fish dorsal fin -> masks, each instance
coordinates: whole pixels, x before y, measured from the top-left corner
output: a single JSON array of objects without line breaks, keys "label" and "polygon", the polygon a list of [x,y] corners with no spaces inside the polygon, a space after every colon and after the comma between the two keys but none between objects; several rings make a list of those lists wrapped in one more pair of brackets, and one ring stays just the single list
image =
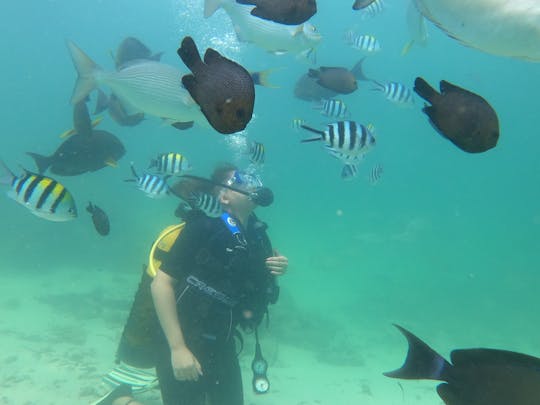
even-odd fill
[{"label": "fish dorsal fin", "polygon": [[90,136],[92,133],[92,124],[86,103],[87,102],[83,100],[75,104],[73,113],[74,129],[76,133],[82,136]]},{"label": "fish dorsal fin", "polygon": [[187,67],[193,72],[200,68],[203,63],[196,45],[194,41],[191,37],[187,36],[183,40],[180,47],[177,51],[177,53]]},{"label": "fish dorsal fin", "polygon": [[495,365],[507,367],[510,366],[532,368],[537,370],[540,369],[540,358],[520,353],[509,351],[493,349],[486,349],[481,348],[477,349],[462,349],[451,351],[451,360],[453,365],[460,367],[471,365],[477,366],[488,365]]},{"label": "fish dorsal fin", "polygon": [[204,63],[208,65],[217,64],[215,63],[220,63],[226,58],[224,58],[215,50],[211,48],[208,48],[205,53],[204,58]]},{"label": "fish dorsal fin", "polygon": [[444,80],[440,80],[440,92],[443,94],[454,91],[461,92],[469,92],[460,87],[457,86]]}]

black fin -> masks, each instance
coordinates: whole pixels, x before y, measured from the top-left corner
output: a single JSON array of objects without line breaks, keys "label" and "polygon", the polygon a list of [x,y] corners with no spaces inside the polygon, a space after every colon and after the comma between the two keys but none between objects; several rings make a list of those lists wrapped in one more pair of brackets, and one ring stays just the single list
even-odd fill
[{"label": "black fin", "polygon": [[174,128],[181,130],[186,130],[192,128],[194,124],[194,121],[189,121],[187,122],[175,122],[171,124]]},{"label": "black fin", "polygon": [[358,61],[353,67],[351,70],[351,72],[357,80],[366,81],[371,81],[363,72],[363,62],[365,61],[366,57],[364,57]]},{"label": "black fin", "polygon": [[311,127],[305,125],[301,125],[301,128],[305,129],[312,132],[316,133],[322,136],[324,136],[325,132],[320,130],[315,129]]},{"label": "black fin", "polygon": [[190,94],[193,99],[198,103],[197,98],[196,91],[197,85],[196,81],[195,76],[191,74],[187,74],[182,77],[182,84],[185,88]]},{"label": "black fin", "polygon": [[436,90],[432,87],[421,77],[416,77],[414,84],[414,91],[421,97],[433,104],[433,99],[439,95]]},{"label": "black fin", "polygon": [[[133,176],[138,179],[139,177],[134,167],[134,165],[132,161],[130,165]],[[129,180],[124,180],[127,181],[135,181],[131,179]]]},{"label": "black fin", "polygon": [[444,381],[449,369],[452,367],[448,362],[425,343],[413,334],[397,324],[394,324],[406,338],[408,342],[408,354],[402,367],[393,371],[383,373],[386,377],[406,379],[428,379]]},{"label": "black fin", "polygon": [[208,65],[221,62],[223,60],[227,60],[227,59],[223,57],[220,53],[215,50],[211,48],[208,48],[205,53],[204,58],[204,63]]},{"label": "black fin", "polygon": [[257,1],[255,0],[236,0],[236,3],[246,5],[257,5]]},{"label": "black fin", "polygon": [[196,45],[194,41],[191,37],[188,36],[183,39],[181,46],[177,51],[179,56],[187,67],[194,73],[203,65],[199,52]]},{"label": "black fin", "polygon": [[299,142],[304,143],[312,142],[319,141],[320,141],[323,139],[319,137],[316,138],[314,138],[304,139]]},{"label": "black fin", "polygon": [[441,81],[440,82],[440,91],[443,95],[444,94],[450,91],[458,91],[460,92],[467,91],[469,94],[470,92],[459,87],[455,85],[444,80],[443,80]]},{"label": "black fin", "polygon": [[320,76],[320,71],[315,69],[309,69],[308,74],[309,77],[314,78],[319,78]]},{"label": "black fin", "polygon": [[86,208],[87,211],[91,214],[95,213],[94,212],[94,207],[91,202],[89,202],[87,207]]},{"label": "black fin", "polygon": [[83,136],[90,136],[93,130],[92,128],[92,124],[88,110],[85,100],[79,102],[74,105],[73,115],[73,119],[74,127],[76,134]]},{"label": "black fin", "polygon": [[100,89],[98,89],[98,96],[93,114],[96,115],[106,110],[109,106],[109,99],[105,93]]},{"label": "black fin", "polygon": [[52,163],[52,158],[50,155],[49,157],[38,154],[37,153],[27,152],[27,154],[33,158],[37,167],[39,174],[43,174],[49,167]]}]

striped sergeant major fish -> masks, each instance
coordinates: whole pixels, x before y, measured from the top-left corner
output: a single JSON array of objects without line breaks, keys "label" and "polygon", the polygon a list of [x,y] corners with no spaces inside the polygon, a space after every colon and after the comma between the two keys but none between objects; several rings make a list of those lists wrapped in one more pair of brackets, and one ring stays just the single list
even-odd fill
[{"label": "striped sergeant major fish", "polygon": [[301,142],[323,141],[328,151],[334,156],[344,161],[354,160],[362,157],[371,147],[375,146],[376,142],[374,135],[366,126],[354,121],[345,120],[334,123],[328,124],[325,131],[318,130],[302,124],[302,128],[320,135],[319,137],[301,140]]},{"label": "striped sergeant major fish", "polygon": [[299,130],[302,126],[306,124],[306,121],[300,118],[294,118],[292,121],[292,128],[296,130]]},{"label": "striped sergeant major fish", "polygon": [[385,0],[375,0],[365,8],[361,9],[362,16],[371,18],[383,12],[386,8]]},{"label": "striped sergeant major fish", "polygon": [[349,111],[347,106],[342,100],[336,99],[322,99],[320,103],[314,107],[319,110],[320,110],[321,114],[329,117],[338,118],[345,118],[349,116]]},{"label": "striped sergeant major fish", "polygon": [[139,190],[143,191],[148,197],[156,199],[157,198],[161,198],[167,196],[169,193],[169,187],[167,183],[167,180],[171,175],[161,176],[147,173],[143,173],[140,177],[137,173],[134,167],[133,163],[131,163],[131,170],[133,175],[136,179],[126,179],[125,182],[136,182]]},{"label": "striped sergeant major fish", "polygon": [[223,208],[219,199],[215,196],[211,194],[202,192],[193,192],[188,200],[188,201],[192,208],[200,210],[210,217],[215,218],[220,216],[223,212]]},{"label": "striped sergeant major fish", "polygon": [[349,45],[358,50],[373,53],[380,51],[381,47],[380,43],[377,38],[372,35],[365,35],[347,34],[347,41]]},{"label": "striped sergeant major fish", "polygon": [[401,83],[397,82],[393,82],[381,83],[376,81],[372,81],[377,85],[372,90],[381,92],[385,95],[386,99],[394,103],[401,105],[408,106],[412,106],[414,103],[414,96],[412,91],[407,87]]},{"label": "striped sergeant major fish", "polygon": [[159,154],[156,158],[151,160],[148,169],[156,168],[154,169],[163,174],[174,175],[178,175],[185,171],[191,170],[191,166],[187,159],[182,154],[178,153],[171,152],[169,153],[163,153]]},{"label": "striped sergeant major fish", "polygon": [[382,164],[378,163],[377,162],[371,169],[368,174],[368,180],[371,185],[377,185],[383,173],[383,168]]},{"label": "striped sergeant major fish", "polygon": [[17,176],[1,161],[4,173],[0,173],[0,183],[10,185],[11,187],[7,194],[11,198],[28,209],[35,215],[50,221],[60,222],[75,219],[77,216],[77,211],[74,199],[70,192],[61,184],[52,178],[24,170],[23,175]]},{"label": "striped sergeant major fish", "polygon": [[263,143],[252,141],[249,145],[249,154],[250,162],[257,165],[261,165],[264,164],[265,158],[265,148]]}]

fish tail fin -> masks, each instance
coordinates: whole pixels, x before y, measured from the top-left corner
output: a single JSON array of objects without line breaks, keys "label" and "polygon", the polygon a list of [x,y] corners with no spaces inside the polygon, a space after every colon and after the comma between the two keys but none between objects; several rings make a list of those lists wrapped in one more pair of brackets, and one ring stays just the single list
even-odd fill
[{"label": "fish tail fin", "polygon": [[385,85],[375,80],[371,80],[371,82],[376,86],[371,88],[372,91],[384,91]]},{"label": "fish tail fin", "polygon": [[89,201],[88,206],[86,208],[87,212],[90,212],[88,213],[93,214],[94,210],[94,208],[93,204]]},{"label": "fish tail fin", "polygon": [[205,0],[204,7],[204,17],[207,18],[213,15],[221,6],[221,0]]},{"label": "fish tail fin", "polygon": [[[138,179],[139,177],[135,169],[134,164],[133,162],[130,162],[131,171],[134,177]],[[127,179],[126,181],[128,181]]]},{"label": "fish tail fin", "polygon": [[267,69],[262,71],[250,72],[250,74],[255,85],[259,85],[264,87],[273,88],[279,88],[279,86],[274,85],[270,83],[269,78],[270,74],[276,70],[277,69]]},{"label": "fish tail fin", "polygon": [[371,81],[371,79],[366,76],[363,71],[363,64],[366,58],[367,57],[363,57],[355,64],[351,70],[351,72],[357,80],[366,81]]},{"label": "fish tail fin", "polygon": [[16,178],[15,174],[10,170],[4,162],[3,160],[0,160],[0,184],[4,184],[6,185],[11,184],[11,183],[15,177]]},{"label": "fish tail fin", "polygon": [[[300,127],[311,132],[316,133],[322,136],[324,136],[324,131],[318,130],[310,127],[303,124],[299,126]],[[306,142],[310,142],[310,140],[303,140]],[[318,140],[320,140],[320,138],[315,138]]]},{"label": "fish tail fin", "polygon": [[153,169],[151,168],[157,167],[158,160],[156,159],[151,159],[149,164],[148,169]]},{"label": "fish tail fin", "polygon": [[386,377],[405,379],[421,379],[444,380],[448,370],[452,367],[447,361],[424,342],[410,332],[398,325],[394,324],[406,338],[408,342],[408,354],[402,367],[393,371],[383,373]]},{"label": "fish tail fin", "polygon": [[418,76],[415,80],[414,85],[414,91],[421,97],[430,102],[438,95],[437,91],[426,82],[423,78],[419,77]]},{"label": "fish tail fin", "polygon": [[199,66],[203,63],[196,45],[192,37],[186,36],[182,41],[180,48],[178,48],[177,53],[186,66],[193,72],[195,72]]},{"label": "fish tail fin", "polygon": [[42,174],[48,169],[52,162],[52,158],[35,153],[29,152],[26,153],[33,158],[40,174]]},{"label": "fish tail fin", "polygon": [[102,69],[97,64],[76,45],[72,42],[68,40],[67,44],[71,57],[78,74],[78,77],[72,94],[71,101],[72,104],[76,104],[86,98],[91,91],[97,88],[97,82],[95,78],[95,73]]}]

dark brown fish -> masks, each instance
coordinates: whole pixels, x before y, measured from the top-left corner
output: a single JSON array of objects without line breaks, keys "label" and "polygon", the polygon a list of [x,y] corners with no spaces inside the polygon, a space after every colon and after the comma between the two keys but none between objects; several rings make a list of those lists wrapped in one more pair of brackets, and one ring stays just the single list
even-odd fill
[{"label": "dark brown fish", "polygon": [[96,230],[100,235],[105,236],[109,234],[110,230],[110,225],[108,217],[106,213],[102,209],[95,205],[93,205],[90,201],[86,209],[92,216],[93,223]]},{"label": "dark brown fish", "polygon": [[154,54],[153,55],[149,48],[136,38],[132,37],[126,37],[119,45],[115,56],[114,57],[116,68],[119,69],[127,63],[137,60],[147,60],[160,61],[161,57],[163,53],[161,52]]},{"label": "dark brown fish", "polygon": [[352,7],[355,10],[359,10],[367,7],[371,4],[377,0],[355,0],[355,1]]},{"label": "dark brown fish", "polygon": [[540,359],[529,355],[508,351],[482,348],[453,350],[450,356],[451,364],[420,339],[402,327],[394,325],[401,331],[408,341],[408,352],[405,362],[402,367],[394,371],[384,373],[387,377],[406,379],[429,379],[446,382],[437,386],[437,392],[446,405],[540,405]]},{"label": "dark brown fish", "polygon": [[251,15],[264,19],[287,25],[299,25],[305,22],[317,12],[316,0],[235,0],[238,4],[253,5],[257,6],[251,10]]},{"label": "dark brown fish", "polygon": [[441,135],[449,140],[462,150],[471,153],[477,153],[484,152],[496,146],[499,136],[499,124],[496,112],[485,99],[476,94],[445,81],[440,81],[440,94],[422,78],[418,77],[415,81],[414,91],[421,97],[428,101],[432,105],[423,107],[423,112],[428,116],[432,125]]},{"label": "dark brown fish", "polygon": [[357,80],[354,74],[346,68],[340,67],[321,67],[317,70],[313,69],[309,69],[308,75],[316,80],[319,85],[335,92],[343,94],[348,94],[353,92],[358,89]]},{"label": "dark brown fish", "polygon": [[230,134],[243,130],[252,118],[255,96],[254,82],[249,72],[240,65],[222,56],[212,48],[207,49],[203,61],[194,42],[191,37],[185,37],[177,53],[193,74],[189,74],[182,77],[182,83],[196,102],[212,127],[217,131],[223,134]]},{"label": "dark brown fish", "polygon": [[74,107],[74,126],[76,134],[71,136],[65,140],[51,156],[45,156],[35,153],[27,152],[35,160],[39,173],[43,173],[49,168],[52,173],[62,176],[70,176],[79,175],[88,172],[96,171],[106,166],[114,166],[119,159],[125,154],[125,149],[121,141],[114,135],[106,131],[100,130],[93,130],[86,106],[85,102],[79,102]]}]

